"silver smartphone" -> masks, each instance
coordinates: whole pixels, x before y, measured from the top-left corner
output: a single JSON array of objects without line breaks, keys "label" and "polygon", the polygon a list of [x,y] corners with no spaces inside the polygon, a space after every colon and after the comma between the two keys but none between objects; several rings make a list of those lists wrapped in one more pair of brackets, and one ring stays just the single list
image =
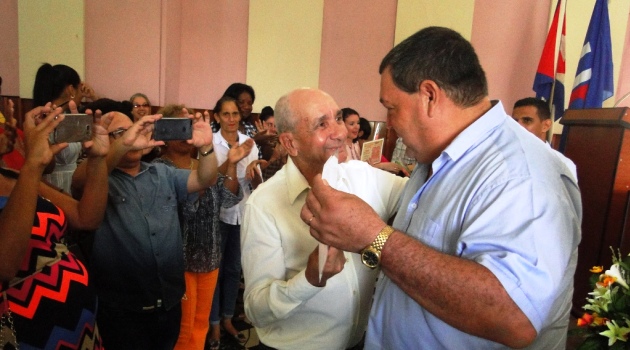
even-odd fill
[{"label": "silver smartphone", "polygon": [[83,114],[64,114],[65,118],[55,129],[49,136],[49,142],[52,144],[56,144],[66,142],[83,142],[91,139],[92,131],[93,118],[91,115]]}]

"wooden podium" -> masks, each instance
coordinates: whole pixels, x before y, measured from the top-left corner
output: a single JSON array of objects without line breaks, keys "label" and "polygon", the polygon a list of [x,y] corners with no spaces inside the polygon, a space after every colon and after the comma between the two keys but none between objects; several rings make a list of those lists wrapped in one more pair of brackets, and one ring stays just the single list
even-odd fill
[{"label": "wooden podium", "polygon": [[610,247],[619,248],[624,255],[630,253],[630,114],[628,108],[604,108],[598,109],[567,110],[561,120],[564,128],[568,128],[566,140],[564,144],[564,154],[577,165],[578,182],[581,192],[583,206],[582,239],[578,249],[579,254],[574,285],[573,309],[581,316],[588,292],[592,291],[588,282],[590,275],[589,269],[596,265],[603,265],[606,270],[612,264]]}]

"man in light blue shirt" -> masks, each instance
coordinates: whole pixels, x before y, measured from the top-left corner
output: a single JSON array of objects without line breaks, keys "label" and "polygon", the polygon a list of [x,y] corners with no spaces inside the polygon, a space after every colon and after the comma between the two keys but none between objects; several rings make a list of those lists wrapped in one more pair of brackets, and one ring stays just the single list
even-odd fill
[{"label": "man in light blue shirt", "polygon": [[310,233],[320,241],[347,251],[360,252],[367,266],[381,266],[384,276],[377,285],[365,343],[366,349],[497,349],[504,348],[565,349],[582,215],[580,193],[575,179],[557,157],[506,114],[501,103],[492,103],[488,97],[486,78],[473,48],[461,35],[447,28],[429,27],[418,32],[392,49],[381,64],[381,103],[387,108],[387,120],[415,155],[418,163],[405,189],[392,230],[357,198],[334,190],[316,177],[300,217],[311,226]]}]

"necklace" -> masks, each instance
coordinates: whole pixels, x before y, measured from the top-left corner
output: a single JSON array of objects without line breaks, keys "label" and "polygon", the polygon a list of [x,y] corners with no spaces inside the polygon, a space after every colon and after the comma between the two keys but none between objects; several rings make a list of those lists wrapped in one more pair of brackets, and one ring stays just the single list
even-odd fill
[{"label": "necklace", "polygon": [[237,135],[236,133],[235,141],[233,142],[228,141],[228,139],[225,134],[224,135],[223,132],[221,134],[226,142],[228,146],[228,148],[230,148],[238,146],[239,137],[237,132]]}]

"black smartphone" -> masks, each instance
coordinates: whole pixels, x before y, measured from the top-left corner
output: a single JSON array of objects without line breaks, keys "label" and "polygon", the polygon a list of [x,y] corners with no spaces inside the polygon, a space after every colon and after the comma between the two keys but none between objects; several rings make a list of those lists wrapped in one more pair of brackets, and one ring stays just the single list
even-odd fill
[{"label": "black smartphone", "polygon": [[92,133],[93,118],[91,115],[83,114],[64,114],[65,117],[49,136],[49,142],[52,144],[56,144],[66,142],[83,142],[91,139]]},{"label": "black smartphone", "polygon": [[188,118],[161,118],[154,123],[153,139],[158,141],[179,140],[187,140],[192,139],[192,119]]}]

